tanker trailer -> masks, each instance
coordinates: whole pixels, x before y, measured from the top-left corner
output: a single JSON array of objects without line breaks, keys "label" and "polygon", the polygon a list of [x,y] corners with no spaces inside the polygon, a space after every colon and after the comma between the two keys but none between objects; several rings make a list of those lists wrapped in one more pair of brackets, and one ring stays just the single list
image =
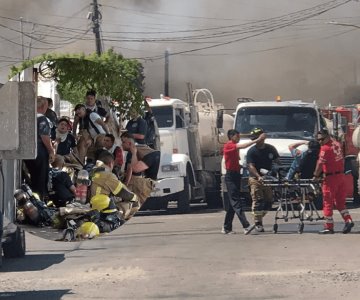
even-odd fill
[{"label": "tanker trailer", "polygon": [[[190,203],[206,203],[211,207],[221,205],[220,183],[221,171],[221,143],[218,139],[216,123],[217,110],[223,107],[214,103],[211,93],[206,90],[197,90],[188,102],[178,99],[163,96],[158,99],[146,98],[159,126],[161,158],[158,176],[154,191],[144,205],[144,209],[155,209],[166,208],[169,201],[176,201],[179,213],[189,212]],[[233,117],[229,115],[224,115],[225,125],[231,128],[233,124]],[[207,95],[206,101],[201,101],[197,98],[200,93]]]}]

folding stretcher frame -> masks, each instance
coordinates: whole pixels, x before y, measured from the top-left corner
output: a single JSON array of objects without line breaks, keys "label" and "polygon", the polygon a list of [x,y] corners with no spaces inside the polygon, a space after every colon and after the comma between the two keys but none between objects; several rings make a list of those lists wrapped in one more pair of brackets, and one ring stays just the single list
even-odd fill
[{"label": "folding stretcher frame", "polygon": [[278,228],[278,220],[283,220],[287,223],[289,219],[299,219],[298,229],[298,233],[303,233],[304,227],[304,222],[307,221],[313,222],[314,221],[323,220],[316,208],[314,201],[319,195],[316,191],[321,191],[320,186],[321,182],[310,179],[302,179],[289,181],[274,179],[264,179],[264,185],[272,188],[273,190],[274,197],[278,202],[278,206],[275,215],[275,222],[273,226],[273,232],[277,234]]}]

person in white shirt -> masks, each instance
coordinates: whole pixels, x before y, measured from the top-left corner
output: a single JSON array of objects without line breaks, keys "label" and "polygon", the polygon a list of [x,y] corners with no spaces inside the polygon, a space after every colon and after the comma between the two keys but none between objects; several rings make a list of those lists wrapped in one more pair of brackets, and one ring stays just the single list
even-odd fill
[{"label": "person in white shirt", "polygon": [[[105,134],[109,133],[109,129],[101,117],[97,113],[87,110],[84,104],[77,104],[74,110],[77,117],[79,118],[80,130],[82,132],[81,137],[78,143],[78,149],[80,158],[83,162],[85,159],[86,154],[88,158],[91,157],[90,152],[95,155],[97,145],[102,145]],[[94,149],[89,149],[92,145]]]}]

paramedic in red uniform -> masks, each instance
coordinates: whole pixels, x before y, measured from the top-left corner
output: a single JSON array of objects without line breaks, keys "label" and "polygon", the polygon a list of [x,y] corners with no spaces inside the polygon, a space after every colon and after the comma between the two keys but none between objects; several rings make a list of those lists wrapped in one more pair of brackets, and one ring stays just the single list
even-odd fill
[{"label": "paramedic in red uniform", "polygon": [[335,207],[340,213],[345,222],[345,225],[343,229],[344,234],[349,233],[354,225],[354,224],[345,204],[346,198],[346,192],[344,188],[345,183],[344,164],[344,158],[341,146],[339,142],[331,138],[328,131],[323,129],[324,130],[318,132],[317,139],[321,146],[319,157],[316,168],[314,172],[314,177],[318,179],[323,172],[324,180],[322,185],[323,201],[323,212],[325,220],[324,229],[318,232],[321,234],[334,234],[333,207]]},{"label": "paramedic in red uniform", "polygon": [[239,157],[239,149],[244,149],[254,144],[260,140],[265,140],[265,134],[260,135],[257,139],[239,145],[240,135],[237,130],[232,129],[227,132],[229,141],[225,144],[223,149],[226,171],[225,178],[225,182],[228,192],[228,197],[224,197],[224,206],[226,213],[223,227],[221,232],[224,234],[230,234],[234,233],[232,230],[232,224],[235,213],[238,217],[241,224],[244,229],[244,234],[247,235],[255,228],[255,224],[251,226],[246,217],[245,214],[242,201],[240,197],[240,183],[241,179]]}]

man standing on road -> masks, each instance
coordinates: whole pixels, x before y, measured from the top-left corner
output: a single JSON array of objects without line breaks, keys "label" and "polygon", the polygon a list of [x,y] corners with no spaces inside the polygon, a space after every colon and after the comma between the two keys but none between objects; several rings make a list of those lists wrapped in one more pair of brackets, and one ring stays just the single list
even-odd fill
[{"label": "man standing on road", "polygon": [[323,212],[325,220],[324,229],[318,232],[321,234],[334,234],[333,207],[335,206],[340,213],[345,222],[345,225],[343,229],[343,233],[346,234],[350,232],[354,224],[345,204],[346,200],[346,192],[344,188],[345,183],[344,164],[344,158],[341,146],[339,142],[331,138],[327,130],[325,129],[318,132],[317,139],[321,145],[318,163],[314,172],[314,177],[315,179],[320,177],[322,172],[324,176],[324,180],[322,185],[323,203]]},{"label": "man standing on road", "polygon": [[250,148],[247,154],[247,162],[250,174],[249,183],[252,201],[252,209],[254,217],[256,231],[260,232],[264,232],[263,219],[269,209],[271,209],[273,199],[272,188],[264,185],[262,174],[261,169],[271,171],[273,162],[280,164],[279,155],[275,147],[269,144],[265,144],[265,138],[258,140],[258,137],[264,133],[261,128],[254,128],[251,133],[253,140],[257,140],[256,145]]},{"label": "man standing on road", "polygon": [[245,215],[242,201],[240,197],[240,184],[241,180],[240,169],[241,167],[239,161],[240,160],[239,153],[239,149],[244,149],[265,138],[264,134],[260,135],[257,139],[243,144],[239,144],[240,138],[240,133],[236,130],[232,129],[227,132],[229,141],[224,146],[223,150],[226,170],[225,181],[229,196],[224,198],[224,205],[226,213],[223,227],[221,232],[224,234],[230,234],[234,233],[232,230],[232,224],[235,213],[238,217],[240,222],[243,226],[245,235],[249,234],[255,227],[255,225],[250,225]]},{"label": "man standing on road", "polygon": [[24,160],[30,174],[31,180],[31,187],[33,191],[38,193],[43,200],[47,195],[47,187],[49,172],[49,161],[52,162],[55,158],[55,151],[53,147],[50,139],[51,129],[48,120],[44,115],[47,110],[48,106],[48,99],[40,96],[37,99],[37,154],[36,159],[32,160]]}]

